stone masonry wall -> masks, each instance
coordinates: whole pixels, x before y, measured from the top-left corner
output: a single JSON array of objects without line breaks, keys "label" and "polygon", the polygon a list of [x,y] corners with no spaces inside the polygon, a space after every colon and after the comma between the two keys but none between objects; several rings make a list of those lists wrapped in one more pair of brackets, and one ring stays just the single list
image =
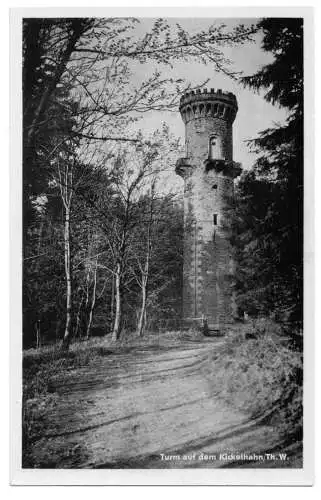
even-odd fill
[{"label": "stone masonry wall", "polygon": [[184,107],[181,111],[185,123],[186,137],[186,161],[189,167],[183,175],[185,183],[184,198],[184,221],[185,225],[184,248],[183,307],[183,316],[186,322],[197,322],[206,317],[210,329],[223,329],[232,320],[232,302],[231,283],[233,268],[230,246],[228,240],[228,225],[230,202],[234,189],[233,176],[214,168],[206,168],[206,161],[209,157],[209,141],[212,134],[220,138],[221,159],[231,163],[233,159],[232,130],[232,120],[214,116],[210,112],[202,115],[194,110],[193,117]]},{"label": "stone masonry wall", "polygon": [[191,121],[186,124],[186,150],[187,156],[197,162],[203,161],[208,157],[209,141],[210,138],[214,133],[220,136],[222,141],[223,157],[228,160],[232,160],[233,156],[232,133],[232,127],[226,122],[217,118],[208,119],[210,118],[196,118],[195,120]]},{"label": "stone masonry wall", "polygon": [[[192,176],[186,180],[185,200],[184,211],[185,217],[183,303],[183,312],[184,318],[199,318],[206,317],[211,325],[216,327],[223,324],[227,318],[231,316],[230,305],[230,293],[229,289],[231,268],[231,252],[227,238],[228,210],[227,200],[233,193],[233,179],[217,174],[213,171],[206,173],[196,169]],[[214,225],[214,214],[216,218],[216,225]]]}]

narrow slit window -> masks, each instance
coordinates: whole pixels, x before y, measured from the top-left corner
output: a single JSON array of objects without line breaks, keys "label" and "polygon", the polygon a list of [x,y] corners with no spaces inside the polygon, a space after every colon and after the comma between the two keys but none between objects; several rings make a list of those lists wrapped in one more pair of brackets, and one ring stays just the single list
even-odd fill
[{"label": "narrow slit window", "polygon": [[217,226],[217,214],[214,214],[213,216],[213,220],[214,226]]}]

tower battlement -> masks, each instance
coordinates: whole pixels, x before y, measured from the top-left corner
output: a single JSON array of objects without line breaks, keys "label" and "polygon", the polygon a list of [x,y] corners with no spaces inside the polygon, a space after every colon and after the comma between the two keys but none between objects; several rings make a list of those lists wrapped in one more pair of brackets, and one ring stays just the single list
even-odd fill
[{"label": "tower battlement", "polygon": [[183,120],[185,124],[196,118],[205,117],[219,118],[233,124],[238,108],[237,101],[235,95],[230,92],[224,92],[220,89],[209,89],[205,88],[194,91],[188,91],[181,97],[179,109]]}]

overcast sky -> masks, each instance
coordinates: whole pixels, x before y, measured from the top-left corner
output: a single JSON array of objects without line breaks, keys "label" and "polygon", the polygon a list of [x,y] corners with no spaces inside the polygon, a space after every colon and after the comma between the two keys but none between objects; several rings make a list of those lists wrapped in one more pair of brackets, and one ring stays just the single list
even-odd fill
[{"label": "overcast sky", "polygon": [[[256,156],[249,151],[246,140],[256,137],[260,131],[270,127],[273,123],[285,121],[286,111],[266,102],[261,95],[257,95],[253,91],[245,89],[242,85],[228,77],[215,71],[215,67],[198,63],[178,62],[170,72],[166,69],[168,76],[183,78],[193,85],[197,85],[209,78],[208,88],[220,88],[224,91],[231,91],[236,95],[239,109],[233,128],[234,140],[234,160],[242,163],[243,168],[248,169],[254,163]],[[245,75],[250,75],[254,73],[262,66],[272,61],[271,55],[263,52],[260,46],[262,35],[258,34],[254,43],[249,43],[226,49],[225,55],[234,62],[233,69],[240,71]],[[184,138],[184,125],[178,112],[151,112],[145,115],[142,127],[151,131],[159,127],[163,121],[169,124],[175,134]],[[201,18],[197,19],[187,18],[171,19],[170,22],[178,22],[191,33],[200,29],[205,29],[215,22],[223,22],[230,27],[242,23],[246,25],[256,23],[258,19],[217,19]],[[139,30],[142,34],[151,28],[153,19],[141,19]],[[146,66],[137,66],[134,77],[139,81],[146,76]],[[175,182],[175,173],[169,182]],[[151,65],[151,71],[156,68]]]}]

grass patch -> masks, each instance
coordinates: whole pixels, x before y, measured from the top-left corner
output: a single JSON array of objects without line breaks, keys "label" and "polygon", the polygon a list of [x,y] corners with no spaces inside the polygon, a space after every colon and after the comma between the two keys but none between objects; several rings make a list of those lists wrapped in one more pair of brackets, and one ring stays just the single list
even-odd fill
[{"label": "grass patch", "polygon": [[302,433],[303,359],[302,353],[292,350],[289,342],[282,335],[282,329],[273,322],[266,320],[260,320],[238,329],[238,333],[231,331],[219,352],[211,355],[211,361],[208,376],[212,378],[213,387],[219,396],[232,406],[240,409],[254,418],[262,418],[262,422],[273,424],[284,439],[290,443],[302,440]]}]

